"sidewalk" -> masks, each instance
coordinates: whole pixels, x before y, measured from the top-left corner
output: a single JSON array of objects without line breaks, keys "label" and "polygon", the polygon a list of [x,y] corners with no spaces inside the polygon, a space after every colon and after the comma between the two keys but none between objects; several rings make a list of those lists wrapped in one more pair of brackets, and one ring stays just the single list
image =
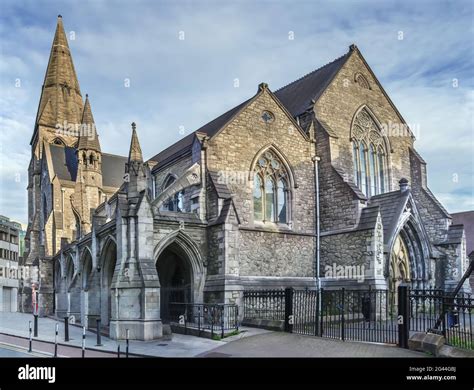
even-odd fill
[{"label": "sidewalk", "polygon": [[[231,341],[240,339],[243,337],[268,332],[262,330],[250,328],[243,328],[241,334],[227,338],[222,341],[218,341],[192,336],[177,334],[173,334],[171,340],[165,339],[161,340],[143,341],[130,340],[129,349],[130,354],[135,354],[147,356],[164,357],[193,357],[202,354],[225,344]],[[54,342],[55,330],[55,324],[59,322],[59,327],[58,344],[69,346],[81,347],[82,343],[82,328],[75,326],[69,326],[69,342],[64,342],[64,323],[56,321],[50,318],[38,318],[38,325],[39,337],[32,340]],[[29,338],[29,321],[33,322],[33,318],[32,314],[18,313],[0,312],[0,334],[17,336]],[[101,340],[103,346],[96,346],[96,334],[86,331],[86,349],[102,351],[116,352],[118,344],[120,344],[121,353],[125,353],[125,341],[118,342],[102,335]]]},{"label": "sidewalk", "polygon": [[429,357],[426,354],[405,349],[395,346],[380,344],[361,342],[354,342],[329,339],[312,336],[305,336],[297,334],[282,332],[272,332],[245,338],[234,342],[223,345],[211,351],[205,352],[201,357],[325,357],[323,358],[354,357],[360,358],[367,357],[375,357],[379,358],[390,357],[402,358]]}]

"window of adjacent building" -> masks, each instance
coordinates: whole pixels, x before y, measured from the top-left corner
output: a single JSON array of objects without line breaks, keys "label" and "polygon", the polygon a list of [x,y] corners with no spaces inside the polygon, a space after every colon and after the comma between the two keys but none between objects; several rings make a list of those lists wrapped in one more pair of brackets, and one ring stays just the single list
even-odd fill
[{"label": "window of adjacent building", "polygon": [[279,223],[286,224],[289,219],[288,212],[289,194],[288,177],[286,169],[278,157],[272,151],[265,151],[257,161],[254,174],[253,187],[254,221]]},{"label": "window of adjacent building", "polygon": [[375,121],[366,109],[362,109],[357,115],[354,120],[352,131],[352,140],[354,173],[354,181],[364,194],[368,196],[373,196],[385,192],[387,179],[386,160],[385,143],[382,135]]}]

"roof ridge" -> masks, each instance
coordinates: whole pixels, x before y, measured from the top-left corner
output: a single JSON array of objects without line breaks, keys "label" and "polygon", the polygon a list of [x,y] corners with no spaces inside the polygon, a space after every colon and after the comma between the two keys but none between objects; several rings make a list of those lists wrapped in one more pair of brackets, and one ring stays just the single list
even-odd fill
[{"label": "roof ridge", "polygon": [[300,81],[309,76],[338,61],[349,54],[350,52],[351,51],[347,52],[343,55],[325,64],[314,70],[287,84],[281,87],[274,91],[274,93],[275,93],[295,83]]},{"label": "roof ridge", "polygon": [[127,159],[129,158],[126,156],[124,156],[117,154],[102,152],[103,157],[105,155],[110,156],[119,157]]}]

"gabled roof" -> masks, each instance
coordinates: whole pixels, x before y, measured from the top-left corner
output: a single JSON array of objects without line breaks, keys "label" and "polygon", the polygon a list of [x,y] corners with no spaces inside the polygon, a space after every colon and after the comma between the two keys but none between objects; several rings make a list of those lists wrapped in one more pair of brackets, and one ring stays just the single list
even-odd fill
[{"label": "gabled roof", "polygon": [[293,116],[295,117],[305,112],[312,104],[312,100],[317,101],[350,56],[351,50],[349,52],[320,68],[319,68],[297,80],[277,90],[275,94]]},{"label": "gabled roof", "polygon": [[[295,117],[307,110],[310,105],[312,100],[317,100],[321,95],[350,56],[352,49],[349,52],[326,65],[279,89],[273,95],[290,115]],[[211,137],[216,134],[241,110],[257,95],[239,104],[175,143],[150,159],[159,163],[153,168],[156,169],[181,156],[190,153],[192,146],[195,134],[199,132],[207,135]]]},{"label": "gabled roof", "polygon": [[402,192],[399,190],[394,191],[377,195],[371,197],[369,203],[370,206],[378,206],[381,215],[384,232],[384,243],[386,244],[390,241],[398,223],[400,217],[406,204],[410,194],[409,190]]},{"label": "gabled roof", "polygon": [[170,146],[150,159],[159,163],[155,168],[165,165],[169,162],[182,155],[184,155],[191,151],[194,139],[195,133],[202,133],[211,137],[217,133],[222,127],[248,103],[252,99],[249,99],[236,106],[203,126]]},{"label": "gabled roof", "polygon": [[[76,181],[78,163],[75,148],[67,147],[56,145],[49,145],[50,149],[54,172],[60,180]],[[123,178],[125,170],[125,164],[127,161],[127,157],[103,153],[102,154],[102,166],[103,186],[119,188],[123,182]]]},{"label": "gabled roof", "polygon": [[173,144],[154,156],[150,160],[158,162],[158,164],[153,168],[155,169],[164,165],[180,156],[185,154],[191,151],[195,135],[195,131]]}]

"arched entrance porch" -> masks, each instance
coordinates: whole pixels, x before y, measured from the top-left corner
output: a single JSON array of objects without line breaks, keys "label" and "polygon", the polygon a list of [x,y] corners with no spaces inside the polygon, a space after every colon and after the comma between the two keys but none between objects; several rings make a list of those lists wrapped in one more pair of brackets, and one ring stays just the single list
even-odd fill
[{"label": "arched entrance porch", "polygon": [[179,303],[180,305],[174,305],[180,312],[179,307],[186,303],[202,303],[204,280],[204,271],[202,257],[199,247],[193,239],[180,229],[173,232],[164,237],[156,246],[154,252],[155,263],[160,285],[160,317],[165,323],[170,321],[170,303]]},{"label": "arched entrance porch", "polygon": [[428,262],[429,252],[420,237],[419,231],[412,220],[408,220],[407,222],[394,238],[392,242],[390,254],[388,283],[391,296],[391,307],[396,309],[398,302],[398,285],[405,284],[416,289],[423,289],[429,287],[429,267]]},{"label": "arched entrance porch", "polygon": [[173,307],[180,305],[169,306],[172,304],[192,303],[193,299],[192,292],[193,292],[192,285],[193,277],[191,264],[186,254],[178,244],[172,243],[162,251],[156,262],[156,267],[159,278],[161,288],[160,289],[161,294],[160,307],[161,318],[164,323],[170,322],[170,318],[173,314]]}]

